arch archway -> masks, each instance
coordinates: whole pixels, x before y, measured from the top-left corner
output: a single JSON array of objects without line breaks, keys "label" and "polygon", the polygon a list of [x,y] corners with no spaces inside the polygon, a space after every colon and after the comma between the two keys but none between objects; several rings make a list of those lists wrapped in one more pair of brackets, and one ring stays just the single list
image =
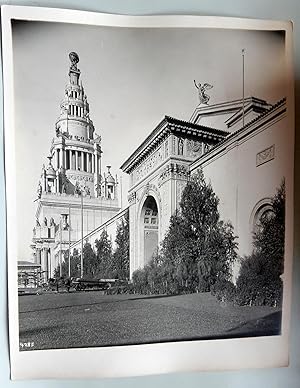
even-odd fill
[{"label": "arch archway", "polygon": [[140,249],[140,253],[142,260],[143,266],[147,264],[151,259],[154,253],[157,251],[159,239],[159,222],[158,207],[157,203],[155,199],[152,195],[148,195],[145,199],[141,209],[140,218],[141,242]]},{"label": "arch archway", "polygon": [[250,231],[252,236],[256,233],[258,232],[261,227],[261,221],[263,217],[272,217],[274,213],[272,202],[271,198],[265,198],[261,200],[254,206],[254,207],[251,213],[250,220]]}]

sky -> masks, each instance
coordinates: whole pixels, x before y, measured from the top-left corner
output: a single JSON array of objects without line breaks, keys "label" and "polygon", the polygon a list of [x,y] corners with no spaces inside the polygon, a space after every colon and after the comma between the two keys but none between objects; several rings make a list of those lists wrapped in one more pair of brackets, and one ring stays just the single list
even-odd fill
[{"label": "sky", "polygon": [[18,246],[18,260],[29,260],[31,255],[30,245],[35,222],[36,192],[42,166],[47,160],[52,139],[55,134],[54,124],[59,114],[59,106],[64,94],[64,88],[68,81],[69,52],[74,51],[78,53],[80,60],[78,67],[81,71],[81,78],[90,106],[90,115],[97,133],[101,135],[103,155],[102,166],[112,165],[112,172],[122,177],[122,202],[124,208],[127,204],[128,176],[118,169],[122,164],[166,115],[188,121],[199,102],[193,80],[214,85],[210,92],[210,104],[241,98],[242,94],[242,61],[241,50],[245,48],[245,96],[255,96],[273,103],[285,96],[284,34],[278,32],[167,28],[146,29],[89,26],[60,23],[16,21],[13,25],[13,42],[15,117],[17,166],[17,212],[20,216],[17,224]]}]

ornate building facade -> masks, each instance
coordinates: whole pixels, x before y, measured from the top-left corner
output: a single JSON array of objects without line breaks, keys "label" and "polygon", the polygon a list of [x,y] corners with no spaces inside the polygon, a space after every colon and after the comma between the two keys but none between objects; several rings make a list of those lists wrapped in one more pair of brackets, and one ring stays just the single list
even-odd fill
[{"label": "ornate building facade", "polygon": [[[252,97],[243,100],[229,101],[210,105],[202,102],[197,106],[188,122],[167,116],[164,118],[121,167],[129,176],[130,186],[128,195],[130,231],[130,274],[147,264],[163,239],[168,229],[170,218],[179,207],[182,192],[192,174],[201,168],[207,182],[210,182],[219,199],[219,208],[221,219],[232,222],[238,243],[238,253],[241,258],[251,253],[252,249],[253,233],[264,213],[272,211],[272,199],[283,178],[287,176],[291,163],[292,153],[288,150],[291,142],[286,113],[286,101],[283,99],[274,104]],[[105,228],[112,236],[123,214],[119,214],[89,233],[84,237],[93,245]],[[239,262],[233,268],[233,281],[238,274]],[[80,250],[80,239],[71,246]]]},{"label": "ornate building facade", "polygon": [[106,172],[102,171],[101,160],[102,156],[101,143],[101,137],[96,134],[94,126],[89,114],[89,106],[85,92],[80,80],[80,71],[77,66],[79,59],[78,55],[73,52],[69,55],[71,63],[69,70],[69,81],[65,88],[64,97],[60,105],[60,114],[55,124],[55,132],[50,149],[47,166],[43,165],[38,186],[38,192],[36,216],[36,224],[33,230],[33,237],[32,246],[36,263],[41,265],[44,282],[53,275],[54,269],[63,261],[63,252],[68,250],[71,244],[81,238],[81,229],[85,235],[114,216],[120,210],[118,197],[117,178],[112,176],[109,165]]},{"label": "ornate building facade", "polygon": [[[271,211],[271,200],[292,163],[288,158],[291,141],[286,114],[286,99],[273,104],[254,97],[208,105],[209,98],[200,84],[196,85],[198,90],[200,102],[193,112],[189,121],[165,116],[120,168],[129,175],[130,185],[128,196],[130,232],[130,274],[147,264],[168,230],[170,218],[179,207],[182,192],[192,174],[201,168],[207,181],[211,184],[220,201],[219,206],[221,219],[232,222],[238,243],[238,255],[242,257],[251,253],[253,233],[262,215]],[[127,209],[120,212],[116,188],[117,182],[110,172],[110,165],[106,174],[102,174],[101,163],[101,139],[95,132],[93,124],[89,117],[89,107],[83,87],[79,82],[78,55],[70,53],[71,65],[69,72],[69,80],[61,106],[60,115],[56,123],[56,132],[51,146],[48,166],[43,167],[38,190],[39,195],[34,232],[33,247],[37,262],[45,273],[45,279],[51,275],[61,259],[63,250],[81,249],[81,241],[88,241],[93,245],[105,229],[113,240],[118,225]],[[84,218],[83,229],[80,224],[82,197],[84,204]],[[238,270],[238,266],[233,269],[234,278]]]},{"label": "ornate building facade", "polygon": [[[129,203],[130,227],[130,254],[130,273],[144,266],[149,260],[159,245],[168,229],[170,218],[178,207],[182,192],[191,174],[201,168],[207,181],[211,184],[220,201],[219,206],[221,219],[232,222],[237,239],[239,256],[242,257],[251,253],[253,232],[261,216],[271,210],[271,200],[284,177],[288,175],[288,169],[291,164],[288,160],[290,140],[286,115],[286,103],[285,98],[274,105],[258,98],[250,97],[243,100],[238,100],[209,105],[200,99],[200,103],[194,111],[189,122],[183,121],[166,116],[146,139],[127,160],[121,168],[130,175]],[[233,267],[233,278],[237,276],[239,265]]]},{"label": "ornate building facade", "polygon": [[136,232],[130,234],[130,268],[131,274],[137,269],[144,266],[150,259],[168,229],[170,218],[178,207],[181,198],[181,194],[190,176],[190,164],[201,155],[221,141],[227,136],[228,132],[207,127],[190,122],[187,122],[166,116],[146,139],[120,168],[130,175],[129,210],[130,229]]}]

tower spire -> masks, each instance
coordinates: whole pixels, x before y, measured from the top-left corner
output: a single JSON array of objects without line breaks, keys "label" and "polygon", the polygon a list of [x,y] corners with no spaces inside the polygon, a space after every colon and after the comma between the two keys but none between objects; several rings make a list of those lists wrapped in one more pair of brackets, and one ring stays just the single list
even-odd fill
[{"label": "tower spire", "polygon": [[69,57],[71,64],[69,71],[70,83],[74,85],[79,85],[80,70],[77,67],[77,65],[79,61],[79,57],[77,53],[75,52],[70,52],[69,55]]}]

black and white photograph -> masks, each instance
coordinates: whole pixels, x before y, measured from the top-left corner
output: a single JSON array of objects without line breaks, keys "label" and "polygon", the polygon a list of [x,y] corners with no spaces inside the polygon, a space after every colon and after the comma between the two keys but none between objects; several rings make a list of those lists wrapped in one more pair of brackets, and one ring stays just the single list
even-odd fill
[{"label": "black and white photograph", "polygon": [[12,341],[17,358],[63,351],[113,347],[114,351],[130,348],[144,349],[143,345],[211,346],[241,341],[286,341],[290,295],[293,189],[293,109],[290,60],[287,45],[288,24],[272,28],[245,28],[242,23],[230,25],[228,21],[217,28],[201,22],[183,26],[158,20],[155,26],[141,18],[136,25],[109,23],[82,22],[47,19],[45,10],[41,18],[10,17],[10,32],[9,50],[11,82],[3,82],[12,104],[6,108],[6,187],[8,206],[8,255],[10,299],[10,324],[17,328]]}]

